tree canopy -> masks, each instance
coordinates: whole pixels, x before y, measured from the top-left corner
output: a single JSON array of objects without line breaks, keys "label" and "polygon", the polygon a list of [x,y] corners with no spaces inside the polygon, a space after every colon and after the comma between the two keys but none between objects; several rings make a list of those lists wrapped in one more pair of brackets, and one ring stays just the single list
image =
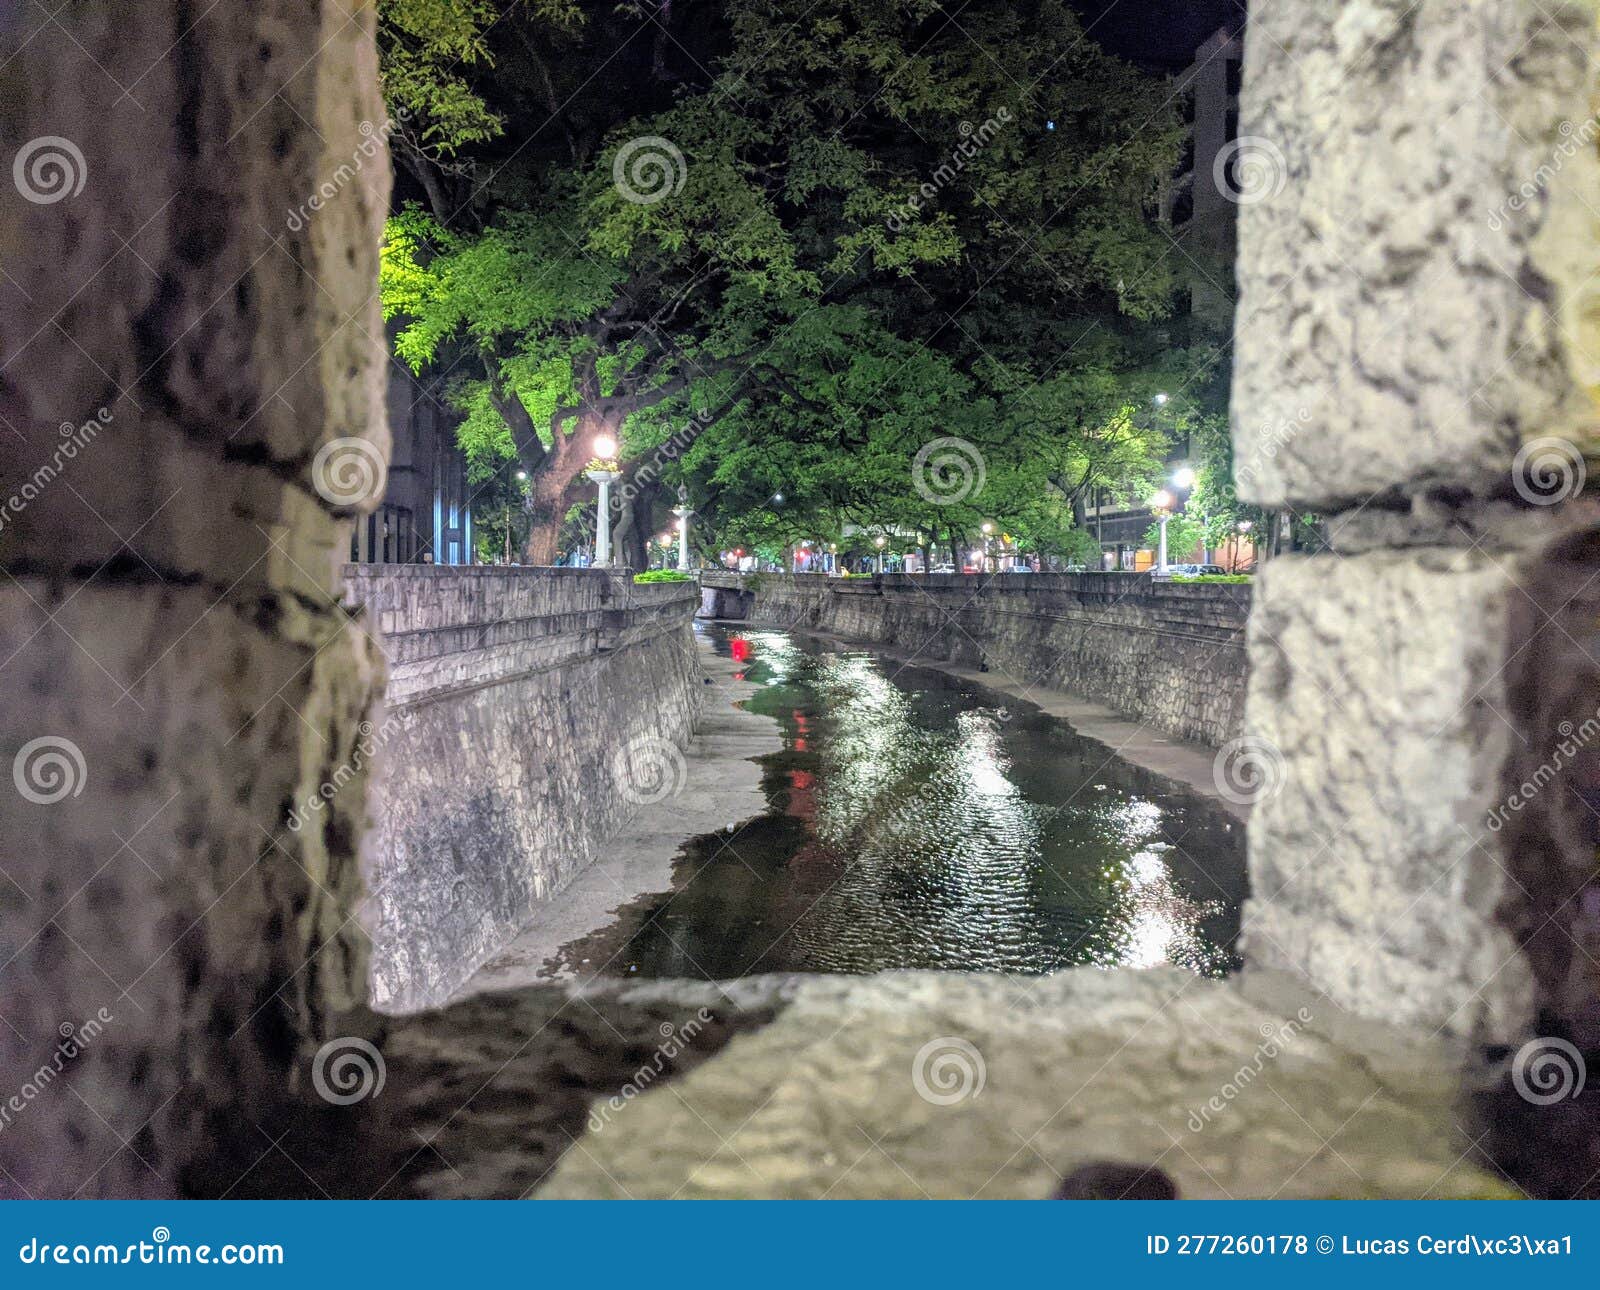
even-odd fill
[{"label": "tree canopy", "polygon": [[[1166,320],[1174,288],[1169,240],[1154,218],[1159,189],[1175,158],[1181,131],[1167,85],[1101,53],[1060,0],[975,0],[955,18],[931,0],[723,0],[684,17],[662,2],[601,9],[551,1],[498,8],[493,0],[385,0],[383,68],[392,111],[407,113],[399,155],[418,176],[418,199],[391,219],[381,267],[385,315],[400,321],[396,352],[416,370],[449,371],[452,397],[467,415],[459,434],[481,477],[513,459],[525,475],[525,559],[547,564],[562,545],[562,525],[589,494],[582,473],[605,436],[621,441],[623,549],[636,563],[679,484],[687,488],[704,538],[784,542],[870,529],[921,532],[959,548],[989,518],[1032,545],[1066,551],[1092,491],[1135,495],[1157,474],[1178,412],[1151,414],[1156,389],[1197,387],[1207,379],[1200,351],[1175,346]],[[600,78],[622,57],[642,84],[628,102],[581,91],[560,103],[554,79]],[[593,33],[642,19],[641,48],[606,48]],[[955,470],[955,487],[930,486],[942,470]]]}]

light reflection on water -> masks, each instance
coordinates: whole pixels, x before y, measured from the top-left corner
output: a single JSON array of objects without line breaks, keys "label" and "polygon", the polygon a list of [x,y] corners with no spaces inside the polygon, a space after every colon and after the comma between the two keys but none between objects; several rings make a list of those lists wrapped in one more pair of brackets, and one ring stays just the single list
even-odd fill
[{"label": "light reflection on water", "polygon": [[1169,963],[1214,976],[1231,968],[1244,885],[1243,828],[1213,805],[1110,756],[1109,750],[1028,707],[936,672],[782,632],[747,631],[749,678],[764,687],[748,706],[780,719],[787,748],[765,761],[772,813],[735,832],[693,840],[676,865],[674,891],[627,905],[615,925],[566,947],[560,959],[620,974],[724,978],[768,971],[868,971],[907,966],[1036,973],[1076,964],[1146,967]]}]

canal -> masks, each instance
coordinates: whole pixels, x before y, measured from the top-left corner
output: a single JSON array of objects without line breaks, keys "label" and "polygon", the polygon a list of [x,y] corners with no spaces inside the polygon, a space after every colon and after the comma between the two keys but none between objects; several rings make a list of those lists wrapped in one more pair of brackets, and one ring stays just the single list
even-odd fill
[{"label": "canal", "polygon": [[763,761],[768,812],[737,828],[689,840],[674,863],[671,889],[621,905],[610,925],[565,944],[547,968],[561,974],[720,979],[772,972],[867,973],[894,967],[1037,974],[1080,964],[1105,968],[1171,965],[1213,977],[1233,970],[1245,882],[1244,827],[1225,811],[1183,787],[1120,760],[1110,748],[1021,702],[941,672],[799,633],[709,627],[715,651],[740,662],[743,677],[759,686],[748,707],[779,722],[784,749]]}]

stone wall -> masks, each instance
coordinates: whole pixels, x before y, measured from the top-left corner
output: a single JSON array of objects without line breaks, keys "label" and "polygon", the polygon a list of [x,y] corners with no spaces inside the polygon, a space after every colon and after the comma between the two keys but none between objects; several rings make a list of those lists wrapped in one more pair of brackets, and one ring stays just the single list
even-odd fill
[{"label": "stone wall", "polygon": [[[5,1023],[0,1029],[0,1195],[170,1196],[199,1158],[241,1176],[262,1153],[261,1125],[277,1124],[332,1011],[360,997],[363,944],[352,923],[364,794],[353,785],[313,829],[289,833],[284,809],[348,757],[379,677],[377,656],[336,599],[352,515],[374,499],[318,488],[318,452],[338,444],[376,460],[385,452],[382,333],[374,285],[389,184],[370,3],[258,0],[242,6],[68,4],[47,12],[10,5],[0,25],[6,181],[0,188],[0,353],[0,565],[0,839],[0,985]],[[309,219],[290,215],[338,174],[336,190]]]},{"label": "stone wall", "polygon": [[[374,1005],[399,1012],[440,1002],[525,926],[533,910],[593,861],[602,845],[678,771],[677,749],[689,739],[701,684],[689,625],[700,596],[694,583],[635,585],[631,573],[584,569],[351,565],[344,569],[348,600],[364,608],[390,665],[385,709],[364,731],[363,755],[378,763],[368,879]],[[316,796],[298,805],[307,819],[320,811]]]},{"label": "stone wall", "polygon": [[749,620],[755,625],[806,628],[894,648],[919,658],[986,666],[1020,686],[1063,690],[1106,705],[1177,737],[1219,746],[1235,736],[1241,726],[1245,687],[1244,628],[1251,601],[1248,585],[1157,583],[1148,574],[883,575],[867,579],[843,579],[811,574],[759,574],[750,583],[756,590]]},{"label": "stone wall", "polygon": [[1600,709],[1594,656],[1596,509],[1583,487],[1596,451],[1599,334],[1592,282],[1600,251],[1600,173],[1594,140],[1596,16],[1593,3],[1553,0],[1296,0],[1263,6],[1248,29],[1242,129],[1249,181],[1241,215],[1240,304],[1233,411],[1237,485],[1247,502],[1327,516],[1334,552],[1270,562],[1260,582],[1250,636],[1249,729],[1270,776],[1250,822],[1252,898],[1244,923],[1248,958],[1297,971],[1350,1009],[1431,1028],[1510,1040],[1536,1023],[1570,1027],[1600,996],[1593,949],[1600,941],[1593,833],[1573,787],[1584,748],[1569,737]]}]

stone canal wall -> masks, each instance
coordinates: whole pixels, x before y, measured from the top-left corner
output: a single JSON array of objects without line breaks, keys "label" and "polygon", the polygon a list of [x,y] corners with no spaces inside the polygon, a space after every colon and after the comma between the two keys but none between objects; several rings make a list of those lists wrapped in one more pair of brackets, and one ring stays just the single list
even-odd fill
[{"label": "stone canal wall", "polygon": [[[759,574],[745,580],[755,595],[745,608],[753,625],[808,628],[895,648],[922,659],[986,667],[1018,684],[1062,690],[1106,705],[1175,736],[1217,746],[1237,736],[1242,722],[1246,674],[1244,632],[1250,605],[1249,585],[1156,583],[1147,574],[889,575],[854,580],[814,575]],[[733,579],[708,574],[706,582],[733,585]]]},{"label": "stone canal wall", "polygon": [[364,745],[377,767],[368,877],[367,924],[373,935],[371,981],[374,1006],[396,1012],[440,1002],[523,928],[533,910],[587,866],[639,805],[625,757],[669,765],[690,734],[700,685],[690,626],[699,595],[693,584],[634,585],[630,573],[595,570],[364,565],[345,567],[347,599],[364,607],[388,662],[386,709],[373,719]]}]

